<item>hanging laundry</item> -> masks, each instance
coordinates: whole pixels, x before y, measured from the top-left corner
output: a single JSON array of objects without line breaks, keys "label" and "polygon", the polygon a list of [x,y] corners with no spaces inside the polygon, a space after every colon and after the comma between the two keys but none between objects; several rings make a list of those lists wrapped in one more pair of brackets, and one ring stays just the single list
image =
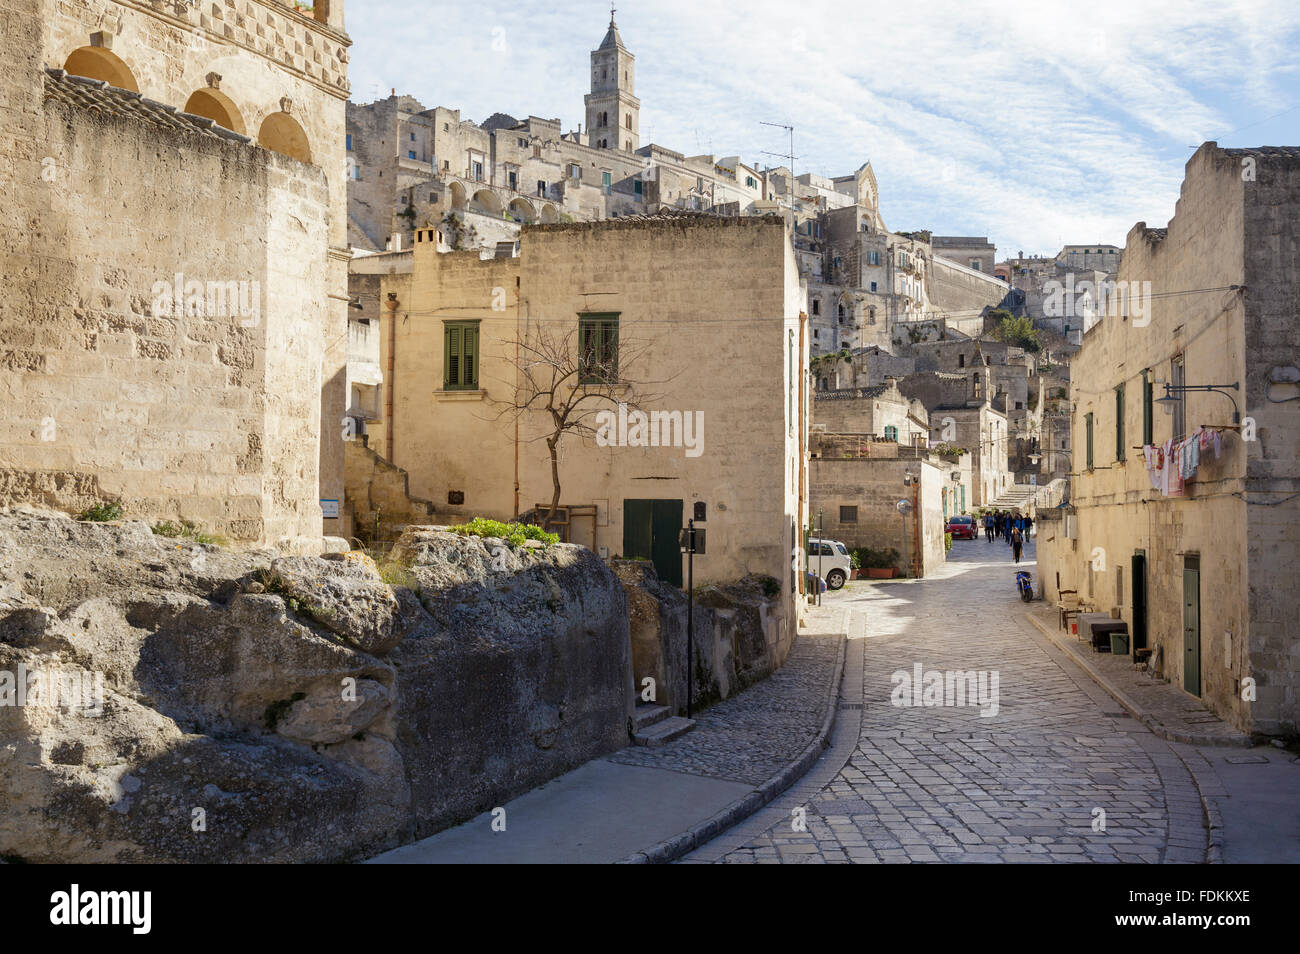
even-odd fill
[{"label": "hanging laundry", "polygon": [[1166,470],[1167,478],[1165,495],[1175,497],[1183,496],[1183,481],[1181,469],[1182,443],[1171,440],[1166,443]]},{"label": "hanging laundry", "polygon": [[1163,479],[1163,453],[1161,447],[1154,445],[1144,445],[1143,450],[1146,461],[1146,469],[1153,489],[1161,490]]},{"label": "hanging laundry", "polygon": [[1184,482],[1195,478],[1199,463],[1199,434],[1194,434],[1183,441],[1180,458],[1181,464],[1180,472]]}]

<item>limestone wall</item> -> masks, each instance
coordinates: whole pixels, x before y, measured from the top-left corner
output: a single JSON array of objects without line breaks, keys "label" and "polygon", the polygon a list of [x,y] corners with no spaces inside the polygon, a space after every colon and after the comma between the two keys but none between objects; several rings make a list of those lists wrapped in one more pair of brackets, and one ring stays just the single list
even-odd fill
[{"label": "limestone wall", "polygon": [[[944,544],[943,481],[951,468],[912,458],[816,458],[810,461],[810,509],[814,523],[820,510],[824,524],[824,537],[841,541],[851,549],[862,547],[877,549],[892,548],[899,551],[899,569],[907,573],[915,539],[913,518],[910,514],[905,520],[895,506],[900,499],[912,500],[912,489],[904,483],[905,470],[921,477],[920,490],[922,576],[930,574],[946,560]],[[856,507],[856,522],[841,521],[843,506]]]},{"label": "limestone wall", "polygon": [[[1131,230],[1120,267],[1119,281],[1150,281],[1153,298],[1148,322],[1121,316],[1104,318],[1087,333],[1071,365],[1074,435],[1072,500],[1079,512],[1078,550],[1061,558],[1075,565],[1080,590],[1133,621],[1131,566],[1136,552],[1147,557],[1148,646],[1163,645],[1167,677],[1242,729],[1266,732],[1293,731],[1297,716],[1295,641],[1296,594],[1291,582],[1295,546],[1297,462],[1293,404],[1274,403],[1289,387],[1274,380],[1297,365],[1294,241],[1296,156],[1258,151],[1257,180],[1243,179],[1242,160],[1249,151],[1224,151],[1209,142],[1188,163],[1182,194],[1167,230],[1138,225]],[[1147,369],[1158,382],[1170,381],[1174,359],[1183,360],[1187,384],[1241,382],[1236,402],[1244,419],[1255,420],[1257,441],[1230,431],[1222,435],[1220,457],[1205,456],[1182,497],[1166,497],[1152,490],[1142,456],[1142,376]],[[1199,562],[1199,687],[1188,677],[1188,643],[1184,638],[1185,569]],[[1203,425],[1231,424],[1232,404],[1219,393],[1188,393],[1184,400],[1184,432]],[[1115,387],[1126,387],[1124,459],[1117,459]],[[1177,417],[1155,407],[1153,439],[1158,445],[1174,435]],[[1084,417],[1090,413],[1094,420],[1093,467],[1087,468]],[[1257,700],[1242,699],[1242,680],[1248,676],[1257,682]],[[1245,285],[1247,290],[1170,295],[1162,293]]]},{"label": "limestone wall", "polygon": [[[37,500],[73,509],[118,496],[139,516],[189,518],[233,538],[310,548],[337,523],[320,519],[319,498],[342,498],[342,417],[346,385],[346,229],[341,137],[347,38],[342,32],[342,3],[321,4],[319,21],[276,3],[250,2],[165,16],[108,0],[75,5],[7,0],[8,20],[25,26],[11,38],[17,66],[4,74],[0,122],[16,161],[2,170],[7,193],[21,198],[4,211],[4,381],[16,411],[0,440],[0,500]],[[234,292],[251,308],[218,301],[203,316],[169,313],[156,304],[159,285],[177,277]],[[70,63],[83,73],[85,59],[112,66],[114,84],[144,95],[101,89],[43,73]],[[166,109],[201,111],[196,95],[225,105],[222,126],[280,150],[272,153]],[[300,137],[268,134],[270,127],[297,129]]]},{"label": "limestone wall", "polygon": [[982,330],[982,313],[984,308],[997,306],[1008,291],[1008,285],[990,274],[973,270],[936,254],[933,259],[929,285],[930,302],[935,310],[947,318],[947,326],[969,335],[978,335]]}]

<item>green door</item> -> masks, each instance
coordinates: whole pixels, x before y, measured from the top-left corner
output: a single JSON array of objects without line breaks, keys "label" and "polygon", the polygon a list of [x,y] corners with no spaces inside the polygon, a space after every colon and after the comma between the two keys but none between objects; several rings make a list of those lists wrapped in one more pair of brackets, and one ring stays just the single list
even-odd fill
[{"label": "green door", "polygon": [[1187,557],[1183,574],[1183,633],[1184,655],[1184,689],[1198,697],[1201,693],[1200,670],[1201,655],[1200,650],[1199,589],[1199,558]]},{"label": "green door", "polygon": [[628,499],[623,501],[623,549],[625,557],[647,559],[653,563],[660,578],[671,585],[681,587],[683,580],[683,560],[679,543],[680,532],[683,527],[683,503],[682,499],[670,500]]}]

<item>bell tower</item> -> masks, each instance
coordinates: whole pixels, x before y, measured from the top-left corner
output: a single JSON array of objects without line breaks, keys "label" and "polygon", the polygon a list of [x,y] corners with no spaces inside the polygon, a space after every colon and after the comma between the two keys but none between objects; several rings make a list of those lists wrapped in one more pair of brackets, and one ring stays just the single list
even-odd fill
[{"label": "bell tower", "polygon": [[611,6],[611,20],[606,35],[598,48],[591,52],[591,92],[585,96],[588,146],[633,151],[639,147],[639,100],[633,95],[634,81],[634,57],[623,44],[614,19],[615,10]]}]

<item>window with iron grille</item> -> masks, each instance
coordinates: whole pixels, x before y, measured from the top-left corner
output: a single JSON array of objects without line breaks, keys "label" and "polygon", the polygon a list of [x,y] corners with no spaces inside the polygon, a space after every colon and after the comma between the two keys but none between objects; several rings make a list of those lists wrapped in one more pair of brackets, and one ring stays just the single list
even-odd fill
[{"label": "window with iron grille", "polygon": [[842,505],[840,508],[840,523],[852,523],[856,524],[858,521],[858,510],[857,506],[846,506]]},{"label": "window with iron grille", "polygon": [[618,381],[618,343],[619,313],[614,313],[580,315],[579,320],[579,344],[581,353],[580,384],[612,384]]}]

